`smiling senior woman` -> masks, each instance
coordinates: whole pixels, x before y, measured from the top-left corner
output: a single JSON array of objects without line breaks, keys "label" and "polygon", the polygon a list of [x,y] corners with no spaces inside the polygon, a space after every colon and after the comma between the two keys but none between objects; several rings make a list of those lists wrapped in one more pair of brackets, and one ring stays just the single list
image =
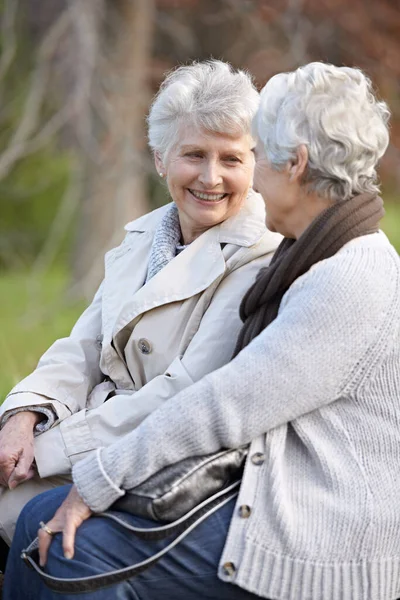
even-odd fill
[{"label": "smiling senior woman", "polygon": [[[40,531],[40,557],[50,574],[60,577],[79,577],[119,568],[146,558],[158,544],[140,540],[108,520],[89,516],[112,506],[114,501],[164,467],[184,458],[251,443],[238,500],[223,506],[149,570],[118,586],[81,597],[153,600],[248,599],[259,596],[276,600],[393,600],[400,596],[400,481],[399,470],[400,442],[400,259],[378,226],[383,210],[376,183],[376,165],[388,145],[388,107],[374,98],[369,80],[358,70],[313,62],[291,73],[276,75],[263,89],[254,128],[259,139],[256,158],[255,187],[264,195],[270,227],[286,235],[268,268],[263,270],[242,301],[241,314],[244,323],[232,361],[174,397],[119,442],[73,466],[74,487],[45,494],[27,505],[18,523],[6,580],[5,600],[57,598],[21,560],[20,553],[36,535],[41,518],[53,532],[64,532],[52,538],[45,530]],[[124,518],[131,525],[144,524],[139,518],[127,513]]]},{"label": "smiling senior woman", "polygon": [[209,61],[179,68],[167,76],[152,106],[149,117],[149,140],[160,176],[165,178],[173,202],[127,225],[127,235],[120,247],[108,253],[105,263],[105,279],[92,304],[78,321],[69,337],[57,341],[43,356],[36,370],[13,389],[1,408],[0,459],[0,535],[10,543],[18,514],[24,504],[35,495],[65,482],[73,464],[99,447],[108,445],[132,430],[150,413],[175,394],[230,359],[240,325],[238,306],[241,297],[279,242],[281,237],[266,230],[264,205],[261,197],[251,191],[254,166],[254,142],[250,132],[251,122],[258,106],[259,96],[247,74],[219,61]]}]

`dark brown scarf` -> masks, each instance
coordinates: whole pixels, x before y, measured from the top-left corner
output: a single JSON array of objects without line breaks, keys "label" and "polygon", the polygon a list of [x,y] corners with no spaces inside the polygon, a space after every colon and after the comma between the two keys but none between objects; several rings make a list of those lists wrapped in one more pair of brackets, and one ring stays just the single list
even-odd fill
[{"label": "dark brown scarf", "polygon": [[379,196],[364,194],[334,204],[320,214],[309,226],[297,240],[285,238],[278,247],[269,266],[260,270],[255,282],[249,289],[242,300],[240,308],[240,317],[244,323],[239,335],[234,353],[234,357],[253,339],[276,318],[282,298],[294,281],[309,270],[313,264],[333,256],[341,247],[354,238],[377,231],[380,219],[384,216],[383,201]]}]

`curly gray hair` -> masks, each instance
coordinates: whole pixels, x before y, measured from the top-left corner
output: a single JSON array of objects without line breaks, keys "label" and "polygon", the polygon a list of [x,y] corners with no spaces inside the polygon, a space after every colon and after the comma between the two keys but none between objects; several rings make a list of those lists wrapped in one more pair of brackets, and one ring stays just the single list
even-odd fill
[{"label": "curly gray hair", "polygon": [[151,149],[165,159],[166,155],[175,144],[179,136],[181,125],[189,125],[212,132],[233,135],[251,133],[251,123],[259,104],[259,94],[253,84],[249,74],[241,70],[236,70],[229,64],[216,60],[202,62],[196,62],[190,65],[180,67],[168,74],[162,84],[152,104],[148,118],[148,136]]},{"label": "curly gray hair", "polygon": [[378,192],[376,166],[386,149],[389,141],[388,124],[390,113],[386,103],[375,99],[371,82],[365,74],[357,68],[339,67],[314,61],[292,72],[279,74],[268,81],[261,93],[260,107],[254,122],[254,128],[264,147],[268,159],[272,167],[278,170],[295,156],[297,148],[302,144],[306,145],[309,155],[308,171],[305,183],[309,189],[332,200],[347,199],[357,194]]}]

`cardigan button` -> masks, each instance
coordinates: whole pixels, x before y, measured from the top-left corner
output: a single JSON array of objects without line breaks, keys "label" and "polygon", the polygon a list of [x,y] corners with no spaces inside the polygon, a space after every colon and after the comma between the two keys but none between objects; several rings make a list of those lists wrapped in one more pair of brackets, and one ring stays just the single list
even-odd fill
[{"label": "cardigan button", "polygon": [[265,456],[263,453],[257,452],[258,453],[254,453],[251,457],[251,461],[254,465],[259,466],[263,464],[265,460]]},{"label": "cardigan button", "polygon": [[139,349],[142,353],[143,354],[150,354],[152,350],[152,347],[150,343],[147,339],[143,338],[140,338],[137,344]]},{"label": "cardigan button", "polygon": [[239,516],[242,518],[249,518],[251,513],[251,509],[250,506],[246,505],[241,505],[239,508]]},{"label": "cardigan button", "polygon": [[236,569],[235,565],[231,562],[227,562],[222,565],[222,571],[224,575],[228,577],[232,577],[236,571]]}]

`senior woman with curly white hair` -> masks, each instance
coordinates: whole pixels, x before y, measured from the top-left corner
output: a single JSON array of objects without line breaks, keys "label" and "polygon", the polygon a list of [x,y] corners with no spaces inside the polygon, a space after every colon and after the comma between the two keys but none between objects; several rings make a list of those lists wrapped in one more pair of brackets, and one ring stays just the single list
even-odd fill
[{"label": "senior woman with curly white hair", "polygon": [[231,358],[240,324],[237,307],[244,292],[253,281],[261,265],[271,257],[282,237],[266,230],[264,202],[251,190],[254,168],[254,141],[251,134],[251,123],[259,102],[259,96],[248,74],[220,61],[208,61],[178,68],[167,76],[152,105],[149,117],[149,140],[159,175],[164,178],[173,202],[127,225],[127,234],[121,246],[107,254],[104,281],[93,302],[75,326],[70,336],[55,343],[43,356],[36,370],[13,389],[1,408],[0,455],[0,535],[10,544],[19,511],[30,498],[67,481],[72,465],[98,448],[114,442],[133,429],[150,413],[170,398]]},{"label": "senior woman with curly white hair", "polygon": [[[394,600],[400,596],[400,481],[399,470],[400,442],[400,259],[379,227],[383,209],[376,182],[376,165],[388,145],[388,108],[374,97],[369,80],[358,70],[313,62],[292,72],[274,76],[264,87],[254,125],[257,138],[255,186],[264,196],[269,226],[285,236],[269,267],[262,270],[240,306],[243,325],[232,361],[174,397],[125,438],[73,466],[73,487],[47,493],[29,503],[19,521],[6,577],[5,600],[57,598],[23,562],[19,555],[37,534],[39,520],[46,522],[39,533],[40,562],[52,576],[65,578],[88,577],[142,561],[162,543],[142,541],[109,519],[89,517],[112,507],[114,502],[157,472],[185,458],[251,444],[238,498],[218,509],[150,569],[118,585],[81,597],[153,600],[235,599],[266,598],[277,600]],[[123,516],[129,525],[150,525],[129,512]]]}]

